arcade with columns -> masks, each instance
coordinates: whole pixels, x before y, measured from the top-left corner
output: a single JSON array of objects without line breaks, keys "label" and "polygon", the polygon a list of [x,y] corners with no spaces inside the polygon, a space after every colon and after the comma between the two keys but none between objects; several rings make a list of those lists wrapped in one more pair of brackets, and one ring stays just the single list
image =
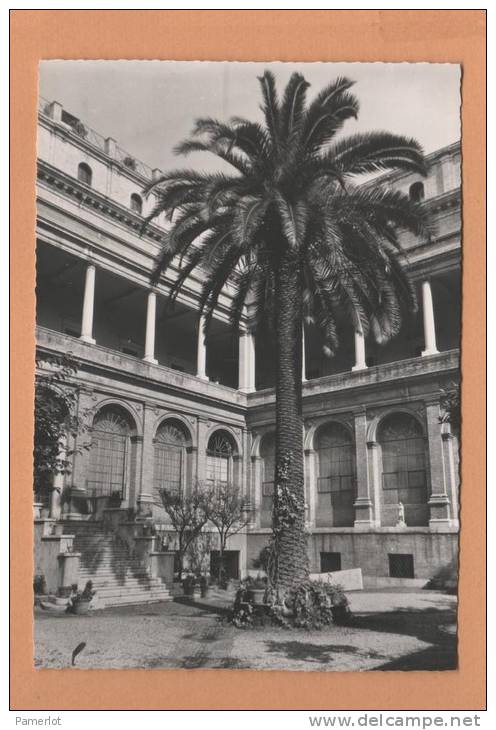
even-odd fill
[{"label": "arcade with columns", "polygon": [[[71,474],[56,476],[51,502],[42,508],[47,519],[66,524],[98,520],[111,497],[118,495],[122,507],[168,530],[158,492],[163,486],[186,491],[198,482],[236,484],[245,495],[250,525],[229,543],[235,573],[244,575],[269,539],[274,467],[274,343],[268,335],[251,333],[246,319],[239,334],[231,333],[228,314],[234,286],[225,288],[206,339],[196,311],[202,281],[191,276],[172,307],[168,303],[168,290],[178,272],[174,267],[152,288],[148,281],[166,221],[156,221],[141,235],[141,223],[153,201],[141,196],[145,183],[158,174],[57,105],[42,100],[39,113],[37,219],[37,356],[71,352],[80,364],[73,382],[78,391],[78,411],[87,427],[69,448],[88,442],[89,448],[75,449]],[[459,482],[457,437],[442,420],[442,391],[459,378],[460,302],[460,145],[452,145],[429,155],[430,172],[426,180],[414,175],[383,175],[384,183],[419,197],[432,212],[435,234],[428,242],[404,237],[405,261],[417,286],[420,310],[393,341],[382,348],[341,321],[341,349],[333,359],[322,356],[318,332],[306,324],[303,342],[303,396],[306,504],[310,565],[314,572],[360,567],[370,586],[400,579],[425,582],[457,560]]]}]

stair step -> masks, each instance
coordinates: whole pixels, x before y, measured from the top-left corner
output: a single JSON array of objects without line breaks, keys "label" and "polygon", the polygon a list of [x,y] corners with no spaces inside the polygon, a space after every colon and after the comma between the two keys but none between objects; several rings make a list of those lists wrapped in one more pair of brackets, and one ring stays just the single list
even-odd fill
[{"label": "stair step", "polygon": [[126,581],[124,584],[117,581],[108,581],[95,579],[92,583],[94,589],[98,591],[109,588],[136,589],[148,589],[149,587],[160,586],[164,585],[161,581],[157,583],[155,579],[149,578],[148,580],[138,581]]},{"label": "stair step", "polygon": [[96,595],[101,598],[112,596],[135,596],[142,595],[146,596],[162,594],[170,595],[168,589],[162,586],[152,586],[145,590],[138,588],[130,588],[126,589],[121,587],[117,587],[102,589]]},{"label": "stair step", "polygon": [[134,556],[126,543],[110,530],[103,529],[101,524],[90,523],[64,524],[65,534],[75,534],[74,550],[82,554],[78,580],[80,586],[91,580],[96,591],[95,601],[96,607],[102,607],[122,605],[137,605],[172,600],[172,596],[167,586],[160,578],[152,577],[147,572],[142,560]]},{"label": "stair step", "polygon": [[130,598],[116,597],[112,599],[105,603],[102,602],[102,608],[107,608],[119,606],[124,606],[145,605],[157,603],[165,601],[170,599],[170,597],[153,597],[145,598],[141,597]]}]

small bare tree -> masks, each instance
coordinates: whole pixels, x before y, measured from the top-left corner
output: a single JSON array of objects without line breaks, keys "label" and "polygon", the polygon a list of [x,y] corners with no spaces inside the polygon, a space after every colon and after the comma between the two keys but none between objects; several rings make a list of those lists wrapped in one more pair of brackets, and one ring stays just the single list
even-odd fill
[{"label": "small bare tree", "polygon": [[177,535],[178,545],[178,561],[179,565],[178,578],[182,579],[184,557],[189,546],[201,533],[209,518],[209,495],[197,484],[194,489],[188,494],[181,491],[172,491],[165,488],[159,491],[163,506]]},{"label": "small bare tree", "polygon": [[215,486],[209,494],[208,505],[208,519],[214,526],[219,536],[219,565],[218,572],[219,586],[225,582],[224,554],[228,538],[240,532],[250,522],[250,515],[246,508],[246,502],[239,489],[230,484]]}]

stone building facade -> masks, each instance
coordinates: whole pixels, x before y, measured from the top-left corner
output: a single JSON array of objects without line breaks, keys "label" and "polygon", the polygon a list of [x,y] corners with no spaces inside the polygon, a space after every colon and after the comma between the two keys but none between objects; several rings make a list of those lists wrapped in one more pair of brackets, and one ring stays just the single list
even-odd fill
[{"label": "stone building facade", "polygon": [[[79,439],[91,441],[91,448],[74,454],[71,476],[58,477],[47,519],[65,525],[97,519],[112,494],[119,493],[124,508],[152,517],[159,526],[166,521],[157,496],[160,486],[187,489],[196,482],[225,482],[239,485],[250,507],[250,525],[229,544],[232,574],[245,574],[269,537],[274,455],[274,343],[250,334],[246,327],[234,338],[227,322],[232,289],[224,290],[206,342],[197,323],[196,309],[201,282],[192,275],[172,308],[166,306],[168,287],[178,273],[174,266],[151,288],[149,278],[166,221],[159,218],[142,234],[141,226],[154,201],[142,195],[143,186],[158,174],[120,148],[114,139],[102,137],[55,102],[41,101],[39,118],[37,207],[37,355],[72,353],[80,363],[74,382],[79,394],[79,412],[89,428]],[[421,311],[396,339],[381,348],[342,325],[342,349],[332,361],[321,356],[317,332],[305,327],[303,389],[305,468],[310,563],[313,572],[360,567],[370,586],[407,578],[425,582],[456,561],[459,505],[458,443],[447,424],[440,423],[442,389],[459,378],[460,296],[460,147],[456,143],[429,155],[430,173],[425,179],[413,174],[383,175],[381,181],[421,201],[430,210],[433,230],[430,240],[420,241],[404,234],[405,262],[417,284]],[[69,497],[59,504],[61,491]]]}]

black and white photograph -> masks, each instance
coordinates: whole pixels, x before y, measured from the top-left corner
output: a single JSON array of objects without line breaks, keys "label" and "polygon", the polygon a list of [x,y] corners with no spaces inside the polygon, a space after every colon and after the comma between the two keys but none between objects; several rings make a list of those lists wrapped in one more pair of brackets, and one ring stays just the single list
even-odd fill
[{"label": "black and white photograph", "polygon": [[329,63],[49,60],[39,63],[36,207],[36,361],[34,419],[34,666],[38,669],[233,669],[320,672],[456,670],[460,481],[461,187],[461,66],[447,63]]}]

